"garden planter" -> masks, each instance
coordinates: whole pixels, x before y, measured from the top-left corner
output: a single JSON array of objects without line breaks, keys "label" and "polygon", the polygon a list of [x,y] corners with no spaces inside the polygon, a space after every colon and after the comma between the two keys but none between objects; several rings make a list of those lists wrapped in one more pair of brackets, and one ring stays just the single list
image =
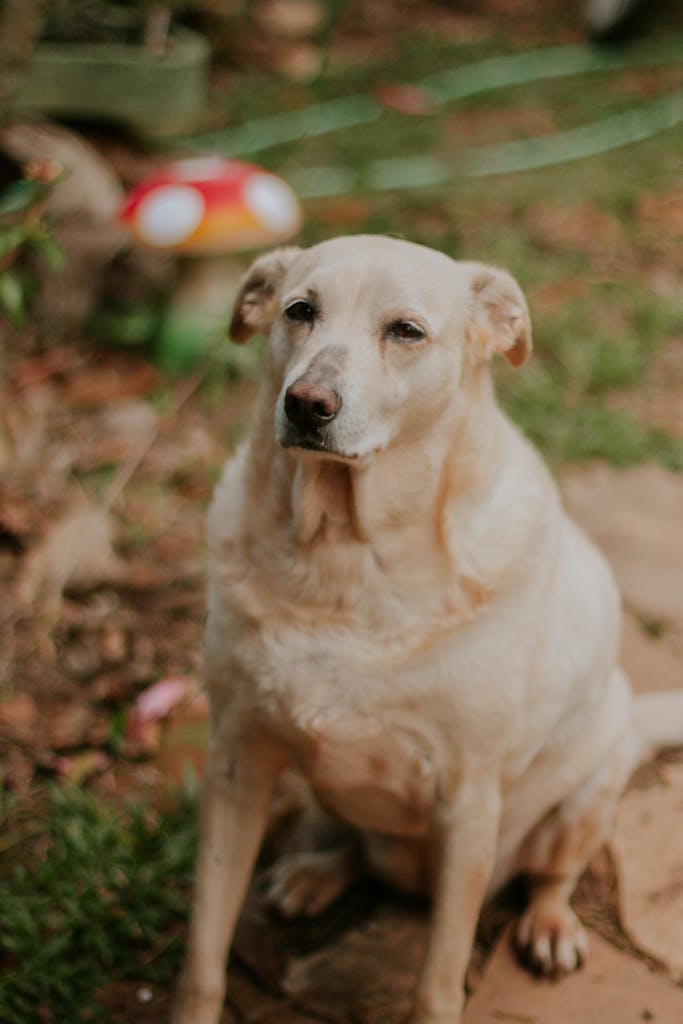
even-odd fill
[{"label": "garden planter", "polygon": [[144,134],[170,134],[190,129],[204,111],[208,90],[209,47],[205,37],[185,29],[176,29],[171,34],[166,51],[159,55],[140,45],[97,43],[39,43],[27,68],[26,77],[12,99],[12,109],[18,113],[32,112],[76,119],[99,119],[123,123]]}]

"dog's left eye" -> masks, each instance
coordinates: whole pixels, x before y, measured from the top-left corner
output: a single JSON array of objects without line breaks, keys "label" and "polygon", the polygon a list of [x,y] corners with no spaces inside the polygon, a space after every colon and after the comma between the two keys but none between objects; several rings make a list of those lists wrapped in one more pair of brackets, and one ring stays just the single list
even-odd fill
[{"label": "dog's left eye", "polygon": [[397,320],[388,324],[385,333],[386,337],[406,343],[417,342],[423,340],[426,336],[425,331],[412,321]]},{"label": "dog's left eye", "polygon": [[316,316],[316,310],[312,305],[305,301],[301,300],[297,300],[285,308],[284,313],[285,318],[291,323],[296,324],[312,324]]}]

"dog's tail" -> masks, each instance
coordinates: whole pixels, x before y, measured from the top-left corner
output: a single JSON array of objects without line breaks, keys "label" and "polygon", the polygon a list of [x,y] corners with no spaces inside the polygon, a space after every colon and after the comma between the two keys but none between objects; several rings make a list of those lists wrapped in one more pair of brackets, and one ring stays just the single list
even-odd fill
[{"label": "dog's tail", "polygon": [[635,700],[635,718],[637,727],[645,746],[645,756],[651,756],[660,750],[670,747],[683,747],[683,690],[677,691],[661,691],[637,696]]}]

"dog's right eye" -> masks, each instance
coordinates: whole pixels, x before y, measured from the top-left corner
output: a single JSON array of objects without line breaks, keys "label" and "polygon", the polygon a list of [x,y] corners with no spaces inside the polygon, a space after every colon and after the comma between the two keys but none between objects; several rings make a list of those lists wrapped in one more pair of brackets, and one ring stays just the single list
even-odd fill
[{"label": "dog's right eye", "polygon": [[305,324],[312,324],[315,319],[317,311],[312,305],[305,301],[301,300],[297,300],[284,309],[284,316],[290,323],[298,325]]}]

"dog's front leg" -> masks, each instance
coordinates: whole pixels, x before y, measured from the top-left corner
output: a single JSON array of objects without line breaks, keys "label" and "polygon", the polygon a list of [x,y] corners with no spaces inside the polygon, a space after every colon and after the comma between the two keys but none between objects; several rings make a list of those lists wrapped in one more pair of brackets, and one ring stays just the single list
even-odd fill
[{"label": "dog's front leg", "polygon": [[186,959],[172,1019],[173,1024],[217,1024],[224,1002],[226,962],[233,931],[265,829],[270,797],[283,764],[278,751],[262,737],[251,736],[235,738],[222,736],[220,728],[215,730],[208,756],[202,789],[200,813],[200,831],[194,899]]},{"label": "dog's front leg", "polygon": [[494,866],[500,818],[501,799],[496,786],[475,782],[460,787],[450,802],[446,793],[439,799],[434,824],[434,873],[432,918],[425,961],[417,988],[414,1013],[411,1024],[460,1024],[464,1000],[464,983],[479,914]]}]

